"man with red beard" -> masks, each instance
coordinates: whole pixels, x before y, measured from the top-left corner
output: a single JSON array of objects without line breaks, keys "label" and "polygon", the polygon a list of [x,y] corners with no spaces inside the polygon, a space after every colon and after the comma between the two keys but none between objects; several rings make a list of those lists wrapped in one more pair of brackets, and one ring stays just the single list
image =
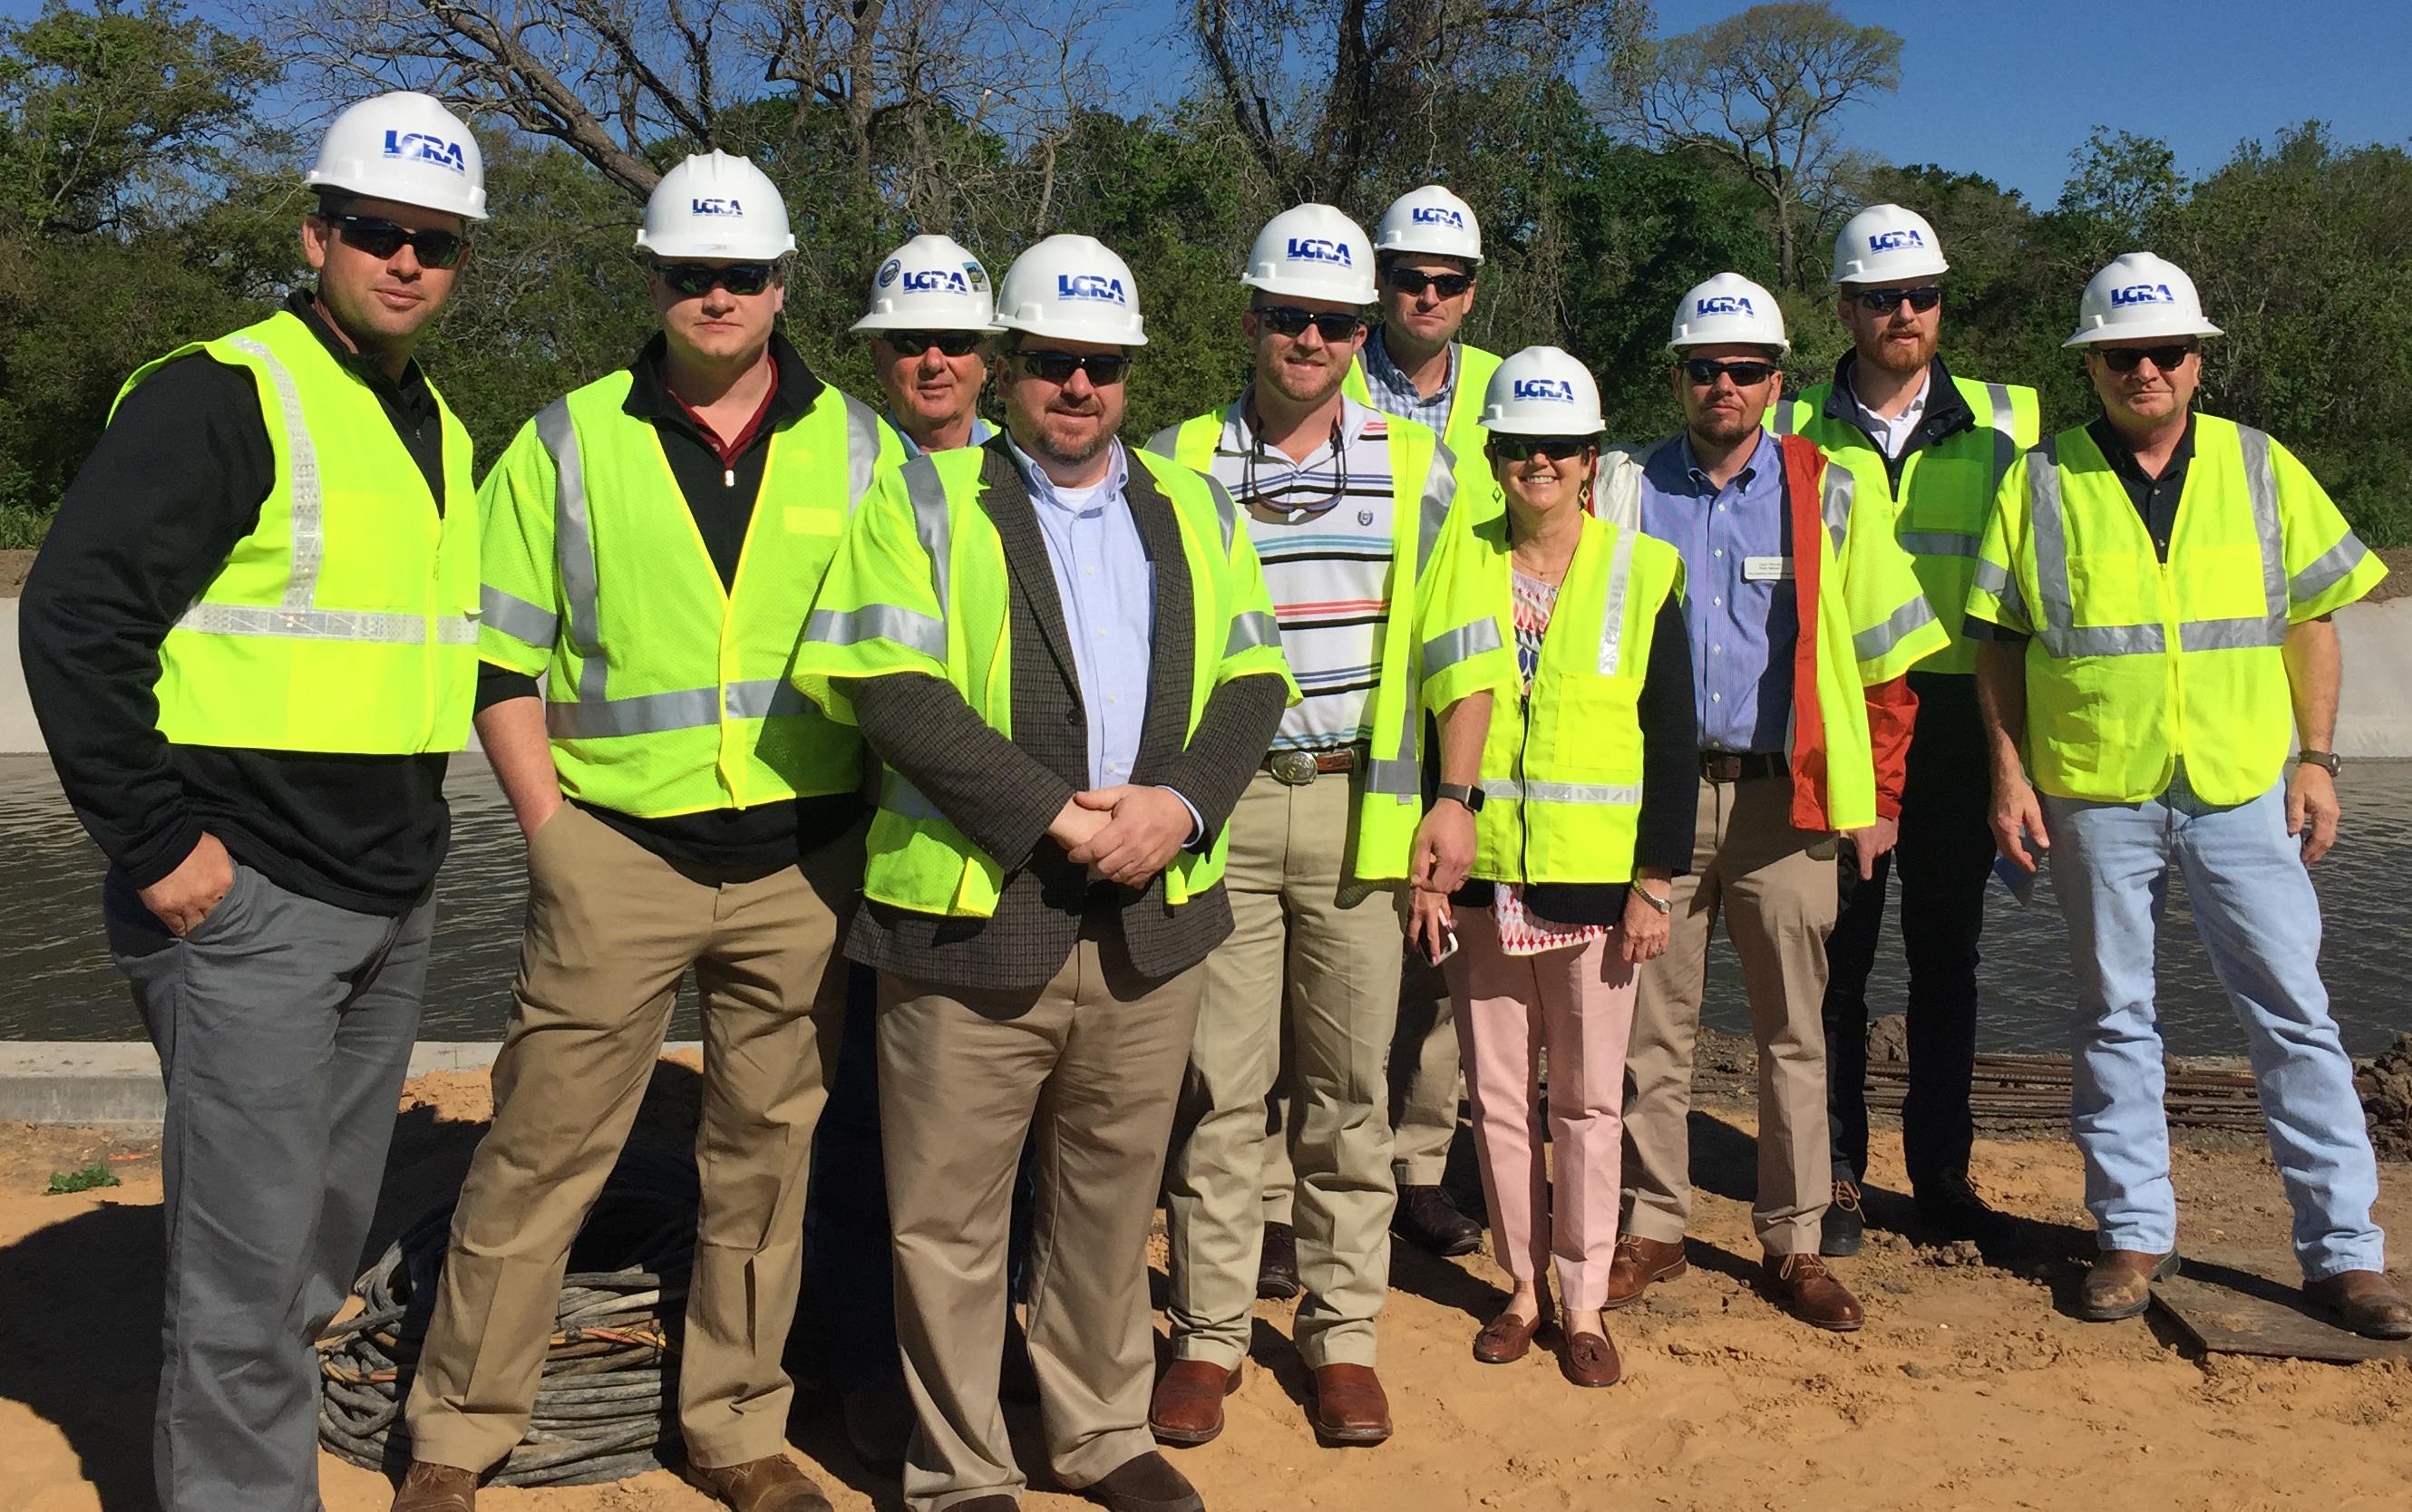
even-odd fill
[{"label": "man with red beard", "polygon": [[[1871,482],[1883,478],[1890,508],[1897,536],[1951,640],[1909,676],[1919,711],[1898,824],[1902,938],[1906,962],[1910,1080],[1904,1110],[1904,1152],[1920,1219],[1947,1237],[1978,1237],[1991,1213],[1967,1179],[1973,1127],[1968,1103],[1976,1046],[1978,947],[1993,853],[1984,790],[1967,778],[1987,757],[1974,686],[1975,645],[1961,633],[1961,616],[1993,493],[2014,459],[2038,438],[2038,405],[2035,390],[1955,377],[1937,356],[1947,266],[1934,228],[1913,212],[1889,203],[1865,209],[1843,227],[1833,251],[1837,313],[1854,339],[1830,383],[1814,386],[1772,407],[1772,429],[1804,436]],[[1846,865],[1840,915],[1827,945],[1830,976],[1824,1001],[1833,1192],[1821,1229],[1820,1254],[1847,1256],[1860,1251],[1869,1125],[1864,1091],[1868,1017],[1867,979],[1878,947],[1892,856],[1878,856],[1866,881]]]},{"label": "man with red beard", "polygon": [[[1514,668],[1464,541],[1453,457],[1431,429],[1346,397],[1342,385],[1365,340],[1362,310],[1374,301],[1373,249],[1364,232],[1335,208],[1309,203],[1276,215],[1259,234],[1241,280],[1253,295],[1241,325],[1254,356],[1254,380],[1232,404],[1159,433],[1149,448],[1213,477],[1243,509],[1272,594],[1283,648],[1302,689],[1232,815],[1228,888],[1234,932],[1212,955],[1167,1182],[1172,1363],[1156,1389],[1149,1422],[1160,1442],[1198,1446],[1221,1431],[1224,1396],[1238,1387],[1257,1291],[1267,1130],[1265,1103],[1287,1050],[1293,1103],[1288,1126],[1300,1274],[1308,1281],[1293,1335],[1315,1380],[1314,1426],[1327,1443],[1378,1444],[1391,1431],[1388,1405],[1375,1371],[1375,1323],[1388,1288],[1389,1230],[1394,1205],[1386,1068],[1400,1001],[1402,883],[1446,892],[1462,883],[1473,858],[1476,783],[1493,687]],[[1440,721],[1440,795],[1426,815],[1419,743],[1427,707]]]}]

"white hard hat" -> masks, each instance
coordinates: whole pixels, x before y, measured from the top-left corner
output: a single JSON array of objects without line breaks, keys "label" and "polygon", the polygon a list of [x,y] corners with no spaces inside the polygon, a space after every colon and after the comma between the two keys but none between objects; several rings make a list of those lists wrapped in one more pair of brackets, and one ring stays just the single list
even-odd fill
[{"label": "white hard hat", "polygon": [[1377,228],[1375,244],[1379,253],[1419,253],[1454,257],[1478,264],[1482,260],[1480,226],[1474,211],[1466,202],[1441,185],[1430,184],[1414,189],[1395,199],[1383,214]]},{"label": "white hard hat", "polygon": [[1503,360],[1486,386],[1480,423],[1486,430],[1502,434],[1541,436],[1584,436],[1606,431],[1597,387],[1592,374],[1572,355],[1553,345],[1528,346]]},{"label": "white hard hat", "polygon": [[1040,241],[1013,260],[998,287],[997,327],[1038,336],[1136,347],[1146,345],[1134,278],[1124,260],[1092,236],[1058,233]]},{"label": "white hard hat", "polygon": [[1780,354],[1789,350],[1782,312],[1772,293],[1739,273],[1722,272],[1688,290],[1678,306],[1669,345],[1671,350],[1723,344],[1745,344],[1772,347]]},{"label": "white hard hat", "polygon": [[662,176],[650,195],[635,244],[660,259],[697,258],[770,261],[797,248],[782,198],[766,174],[748,160],[717,151],[692,155]]},{"label": "white hard hat", "polygon": [[2177,265],[2148,252],[2129,252],[2112,261],[2092,277],[2081,299],[2079,329],[2064,345],[2074,346],[2127,339],[2220,335],[2224,333],[2204,317],[2193,280]]},{"label": "white hard hat", "polygon": [[875,273],[868,313],[850,329],[860,331],[907,330],[971,330],[991,334],[1000,330],[993,320],[993,292],[982,264],[951,238],[933,234],[918,235],[890,254]]},{"label": "white hard hat", "polygon": [[1939,275],[1949,269],[1934,227],[1918,213],[1894,204],[1878,204],[1862,210],[1845,224],[1834,243],[1831,280],[1836,285],[1879,284],[1904,278]]},{"label": "white hard hat", "polygon": [[1285,211],[1269,221],[1257,237],[1240,279],[1243,286],[1268,293],[1363,305],[1375,301],[1374,254],[1365,231],[1342,212],[1327,204],[1308,203]]},{"label": "white hard hat", "polygon": [[331,125],[303,183],[317,191],[337,191],[457,214],[468,219],[486,219],[482,153],[465,125],[438,100],[421,92],[399,91],[375,96],[346,108]]}]

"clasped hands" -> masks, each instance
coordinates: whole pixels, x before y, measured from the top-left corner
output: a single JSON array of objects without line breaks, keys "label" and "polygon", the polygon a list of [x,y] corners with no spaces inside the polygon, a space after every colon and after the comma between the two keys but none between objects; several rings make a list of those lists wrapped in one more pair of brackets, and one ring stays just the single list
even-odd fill
[{"label": "clasped hands", "polygon": [[1088,867],[1091,876],[1140,889],[1170,863],[1195,833],[1195,822],[1189,806],[1171,789],[1153,785],[1128,784],[1074,793],[1049,826],[1047,834],[1063,846],[1070,861]]}]

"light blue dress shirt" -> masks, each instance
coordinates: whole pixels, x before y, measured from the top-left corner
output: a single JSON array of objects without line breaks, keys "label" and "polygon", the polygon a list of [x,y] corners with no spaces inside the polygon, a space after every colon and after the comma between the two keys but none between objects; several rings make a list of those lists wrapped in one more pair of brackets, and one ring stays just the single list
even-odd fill
[{"label": "light blue dress shirt", "polygon": [[[922,448],[891,413],[886,418],[901,443],[904,459],[909,460],[921,454]],[[996,429],[983,418],[975,415],[967,445],[973,447],[981,446],[997,433]]]},{"label": "light blue dress shirt", "polygon": [[1685,614],[1692,640],[1699,741],[1703,751],[1775,754],[1785,751],[1793,701],[1792,667],[1799,621],[1792,565],[1787,554],[1781,452],[1774,437],[1762,433],[1747,465],[1721,489],[1699,469],[1685,435],[1658,448],[1645,466],[1640,490],[1642,529],[1677,549],[1685,565]]},{"label": "light blue dress shirt", "polygon": [[[1049,557],[1086,714],[1090,786],[1101,788],[1130,783],[1140,746],[1150,688],[1155,619],[1155,570],[1126,499],[1128,459],[1119,440],[1112,442],[1110,471],[1095,490],[1063,490],[1010,439],[1010,454],[1026,485]],[[1193,818],[1193,841],[1203,825],[1193,804],[1182,797]]]}]

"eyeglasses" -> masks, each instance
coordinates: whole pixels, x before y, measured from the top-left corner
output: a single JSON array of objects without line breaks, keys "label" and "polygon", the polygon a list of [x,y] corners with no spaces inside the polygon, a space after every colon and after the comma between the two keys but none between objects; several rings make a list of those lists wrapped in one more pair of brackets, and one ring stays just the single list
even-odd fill
[{"label": "eyeglasses", "polygon": [[411,230],[384,219],[346,213],[321,215],[346,243],[375,258],[390,261],[405,246],[411,247],[422,267],[438,270],[454,269],[467,251],[468,239],[461,233],[441,229]]},{"label": "eyeglasses", "polygon": [[1393,266],[1384,273],[1385,282],[1392,290],[1408,295],[1419,295],[1428,287],[1434,288],[1445,299],[1457,297],[1472,286],[1475,281],[1472,275],[1464,273],[1428,274],[1410,268]]},{"label": "eyeglasses", "polygon": [[1731,378],[1738,387],[1750,387],[1764,381],[1780,371],[1776,365],[1766,361],[1747,360],[1722,361],[1704,359],[1691,359],[1682,364],[1692,384],[1701,388],[1713,388],[1720,374]]},{"label": "eyeglasses", "polygon": [[1022,371],[1028,375],[1054,385],[1067,384],[1076,372],[1085,372],[1094,384],[1102,387],[1122,383],[1132,360],[1127,354],[1109,353],[1077,355],[1051,350],[1026,350],[1017,354]]},{"label": "eyeglasses", "polygon": [[2114,373],[2124,374],[2135,372],[2141,362],[2148,360],[2163,374],[2173,372],[2200,348],[2196,343],[2182,343],[2151,347],[2108,347],[2098,349],[2098,354],[2106,367]]},{"label": "eyeglasses", "polygon": [[949,358],[963,358],[975,351],[984,338],[981,333],[971,331],[921,331],[892,330],[878,332],[879,337],[903,356],[919,357],[933,345]]},{"label": "eyeglasses", "polygon": [[699,297],[709,292],[716,284],[733,295],[747,296],[757,294],[767,287],[776,270],[770,262],[740,262],[722,265],[699,263],[658,263],[654,270],[666,286],[684,297]]},{"label": "eyeglasses", "polygon": [[1294,306],[1256,307],[1252,312],[1266,327],[1284,337],[1297,338],[1311,325],[1327,344],[1341,344],[1352,339],[1365,324],[1362,316],[1345,312],[1312,312]]},{"label": "eyeglasses", "polygon": [[1498,460],[1520,463],[1539,455],[1555,462],[1579,457],[1597,444],[1594,437],[1516,437],[1493,433],[1489,442]]},{"label": "eyeglasses", "polygon": [[1931,286],[1918,288],[1882,288],[1856,290],[1850,295],[1864,310],[1879,315],[1890,315],[1905,301],[1914,312],[1923,314],[1936,309],[1943,300],[1943,289]]}]

